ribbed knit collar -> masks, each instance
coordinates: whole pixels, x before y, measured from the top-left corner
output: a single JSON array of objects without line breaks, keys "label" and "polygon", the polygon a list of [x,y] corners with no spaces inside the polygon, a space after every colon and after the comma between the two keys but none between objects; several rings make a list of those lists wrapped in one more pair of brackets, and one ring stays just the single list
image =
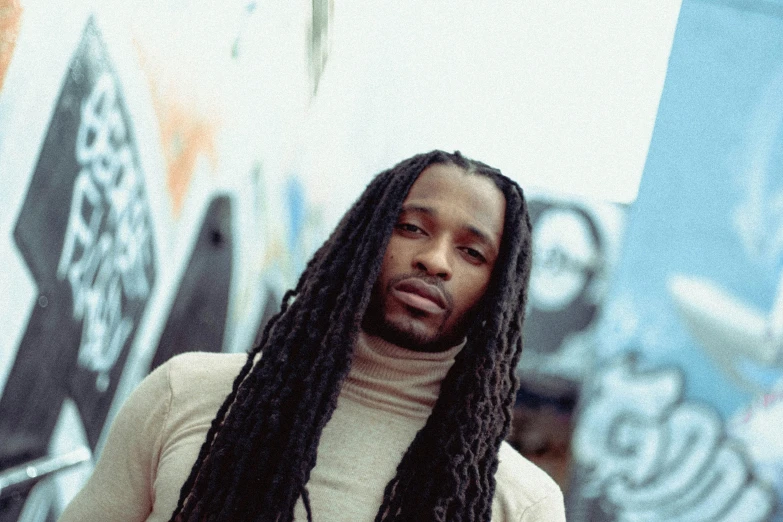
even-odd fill
[{"label": "ribbed knit collar", "polygon": [[454,362],[454,358],[464,345],[464,342],[443,352],[433,353],[417,352],[389,343],[378,337],[369,335],[360,330],[357,338],[354,357],[351,370],[343,385],[341,393],[346,397],[376,408],[415,418],[424,418],[428,417],[439,395],[441,383]]}]

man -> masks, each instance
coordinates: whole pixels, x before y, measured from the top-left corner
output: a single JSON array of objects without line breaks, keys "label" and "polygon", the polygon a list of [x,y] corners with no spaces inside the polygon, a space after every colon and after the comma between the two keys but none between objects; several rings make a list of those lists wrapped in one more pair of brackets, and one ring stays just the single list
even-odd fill
[{"label": "man", "polygon": [[295,289],[284,296],[280,312],[268,322],[258,346],[248,354],[184,354],[159,367],[139,385],[118,414],[90,481],[65,512],[62,521],[108,520],[189,521],[213,520],[316,521],[563,521],[563,496],[553,480],[502,442],[508,432],[517,384],[515,370],[521,351],[521,332],[531,260],[530,227],[522,190],[497,170],[456,153],[433,152],[412,157],[376,177],[309,262]]}]

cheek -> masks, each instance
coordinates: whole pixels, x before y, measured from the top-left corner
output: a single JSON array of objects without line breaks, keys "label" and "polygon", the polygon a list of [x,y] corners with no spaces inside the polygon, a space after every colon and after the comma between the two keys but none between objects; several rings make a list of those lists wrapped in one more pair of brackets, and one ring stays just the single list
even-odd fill
[{"label": "cheek", "polygon": [[386,293],[386,286],[394,271],[394,255],[392,254],[385,255],[381,265],[381,269],[378,275],[374,288],[375,292]]},{"label": "cheek", "polygon": [[477,305],[483,296],[488,286],[489,282],[488,278],[482,277],[477,277],[468,281],[455,291],[459,293],[455,295],[455,311],[457,315],[461,316],[469,311]]}]

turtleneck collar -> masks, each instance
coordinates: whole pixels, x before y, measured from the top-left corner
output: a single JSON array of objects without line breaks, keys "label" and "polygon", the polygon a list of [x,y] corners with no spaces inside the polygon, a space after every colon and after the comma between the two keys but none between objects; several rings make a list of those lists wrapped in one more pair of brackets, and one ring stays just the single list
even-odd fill
[{"label": "turtleneck collar", "polygon": [[375,408],[416,418],[428,418],[439,395],[441,383],[454,362],[455,355],[464,347],[465,341],[445,351],[434,353],[413,351],[390,343],[376,336],[372,336],[360,330],[357,339],[351,371],[342,386],[341,395]]}]

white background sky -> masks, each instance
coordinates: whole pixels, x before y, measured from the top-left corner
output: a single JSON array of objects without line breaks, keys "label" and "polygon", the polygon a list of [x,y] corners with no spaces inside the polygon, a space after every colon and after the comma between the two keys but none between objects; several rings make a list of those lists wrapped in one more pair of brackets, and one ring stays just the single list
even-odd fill
[{"label": "white background sky", "polygon": [[[331,204],[343,211],[371,175],[412,154],[435,148],[456,149],[498,167],[525,186],[626,203],[635,200],[655,118],[680,5],[679,0],[641,0],[608,2],[599,0],[546,2],[533,0],[468,2],[405,0],[369,2],[335,1],[331,52],[313,108],[314,117],[305,137],[308,148],[299,163],[303,174],[318,172],[318,179],[307,180],[310,195],[330,194]],[[335,201],[333,185],[319,190],[318,183],[329,184],[367,174],[365,178],[356,178],[357,191],[345,194],[346,201]]]}]

